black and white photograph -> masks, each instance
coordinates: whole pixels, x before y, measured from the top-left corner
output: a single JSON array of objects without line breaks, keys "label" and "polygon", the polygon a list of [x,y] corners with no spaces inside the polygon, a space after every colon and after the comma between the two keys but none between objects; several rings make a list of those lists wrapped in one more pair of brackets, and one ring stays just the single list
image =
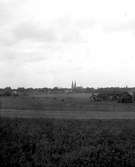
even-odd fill
[{"label": "black and white photograph", "polygon": [[0,0],[0,167],[135,167],[135,0]]}]

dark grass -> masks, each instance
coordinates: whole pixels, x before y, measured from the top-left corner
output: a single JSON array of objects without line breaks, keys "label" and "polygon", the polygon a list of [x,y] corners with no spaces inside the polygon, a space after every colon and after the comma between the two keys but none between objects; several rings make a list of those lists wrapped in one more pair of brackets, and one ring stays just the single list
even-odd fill
[{"label": "dark grass", "polygon": [[3,167],[87,167],[85,166],[94,167],[123,167],[132,166],[134,167],[135,163],[135,120],[89,120],[85,121],[81,120],[68,120],[46,119],[16,119],[0,118],[0,166]]}]

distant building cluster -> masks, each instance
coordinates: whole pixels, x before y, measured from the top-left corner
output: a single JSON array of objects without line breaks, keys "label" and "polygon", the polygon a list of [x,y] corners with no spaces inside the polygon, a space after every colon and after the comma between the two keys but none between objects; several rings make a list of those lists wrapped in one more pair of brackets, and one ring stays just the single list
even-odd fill
[{"label": "distant building cluster", "polygon": [[80,86],[77,86],[77,85],[76,81],[72,81],[71,87],[71,91],[77,93],[85,93],[90,92],[89,89],[90,88],[84,88]]}]

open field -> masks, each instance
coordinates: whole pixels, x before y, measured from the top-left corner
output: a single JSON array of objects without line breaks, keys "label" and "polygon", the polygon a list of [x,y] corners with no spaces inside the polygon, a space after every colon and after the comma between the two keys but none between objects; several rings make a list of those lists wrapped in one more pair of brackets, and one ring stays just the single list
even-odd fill
[{"label": "open field", "polygon": [[67,95],[63,94],[56,94],[54,95],[50,94],[52,95],[43,96],[39,96],[31,97],[27,96],[21,97],[0,97],[0,116],[7,117],[31,118],[46,118],[77,119],[135,119],[135,103],[131,103],[125,104],[114,102],[90,102],[89,99],[89,94],[71,94]]},{"label": "open field", "polygon": [[99,112],[97,111],[104,112],[134,112],[135,110],[135,103],[131,103],[125,104],[114,102],[90,102],[89,99],[89,94],[71,94],[67,95],[49,95],[42,97],[30,97],[26,96],[22,97],[0,97],[0,108],[2,109],[6,109],[25,110],[34,110],[53,111],[74,111],[72,112],[86,111]]},{"label": "open field", "polygon": [[84,167],[88,166],[93,167],[117,167],[115,166],[124,167],[128,167],[126,166],[134,167],[135,161],[135,120],[90,120],[86,121],[78,120],[36,119],[7,119],[1,118],[0,121],[0,166],[5,167],[59,167]]},{"label": "open field", "polygon": [[108,120],[115,119],[135,119],[135,112],[101,112],[103,111],[99,112],[93,111],[95,112],[89,111],[75,111],[77,112],[69,111],[54,111],[34,110],[24,110],[6,109],[2,109],[4,110],[0,110],[0,115],[1,117],[16,118],[47,118],[64,119],[77,119],[82,120],[82,119],[86,120],[91,119],[110,119]]},{"label": "open field", "polygon": [[88,166],[93,167],[128,167],[126,166],[134,167],[135,161],[135,103],[127,104],[122,104],[114,102],[89,102],[88,96],[84,95],[82,96],[54,95],[44,97],[0,97],[0,158],[0,166],[7,167],[60,167],[84,167]]}]

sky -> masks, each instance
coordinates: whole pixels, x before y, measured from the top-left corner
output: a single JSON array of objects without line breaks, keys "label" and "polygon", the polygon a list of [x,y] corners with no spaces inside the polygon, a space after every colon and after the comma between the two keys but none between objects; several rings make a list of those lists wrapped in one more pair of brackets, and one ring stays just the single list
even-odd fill
[{"label": "sky", "polygon": [[135,4],[134,0],[76,0],[0,0],[0,87],[10,86],[14,88],[21,87],[52,87],[56,86],[61,87],[70,87],[72,80],[76,80],[78,86],[89,87],[101,87],[124,86],[135,87],[135,12],[134,8]]}]

